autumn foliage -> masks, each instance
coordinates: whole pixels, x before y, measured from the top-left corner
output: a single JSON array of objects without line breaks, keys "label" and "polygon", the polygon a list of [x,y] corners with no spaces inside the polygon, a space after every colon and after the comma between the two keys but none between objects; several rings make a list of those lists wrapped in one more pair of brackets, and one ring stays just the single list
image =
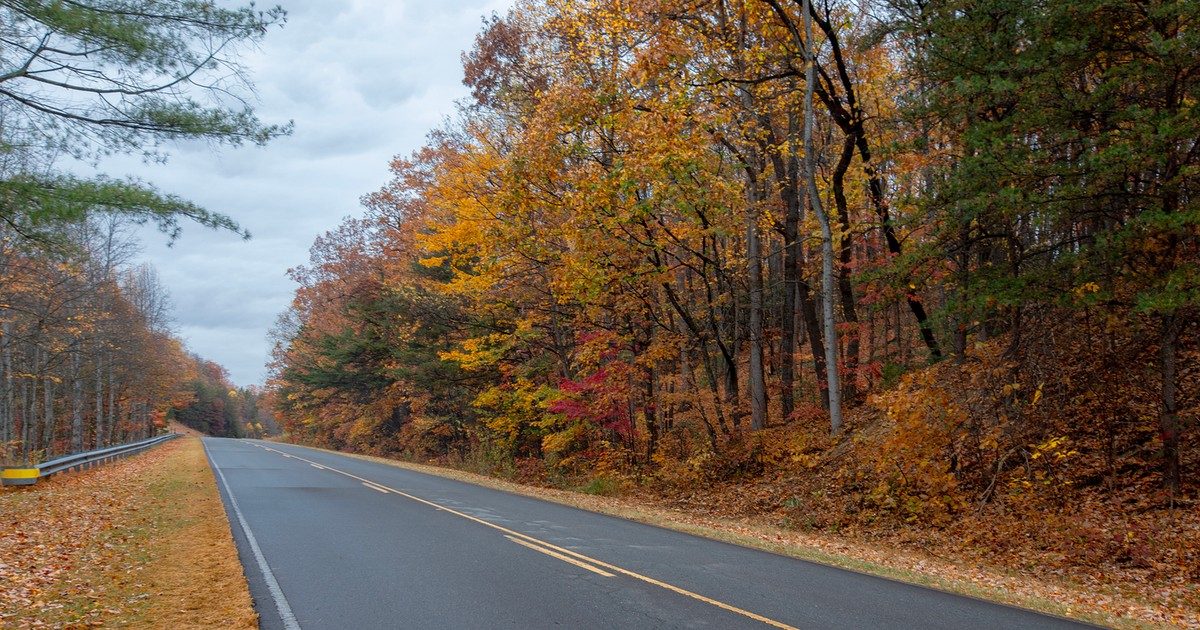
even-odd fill
[{"label": "autumn foliage", "polygon": [[34,246],[10,232],[0,231],[0,465],[31,465],[62,455],[155,435],[166,426],[165,415],[171,406],[188,399],[182,385],[190,377],[194,364],[170,329],[167,296],[151,266],[129,264],[128,223],[96,220],[75,225],[63,235],[72,239],[63,250],[49,250]]},{"label": "autumn foliage", "polygon": [[[795,526],[948,532],[967,527],[995,545],[1033,535],[1062,560],[1108,524],[1157,532],[1099,546],[1166,579],[1197,579],[1197,550],[1182,542],[1195,517],[1171,520],[1196,498],[1198,227],[1196,136],[1200,137],[1194,3],[816,2],[806,18],[800,2],[528,1],[486,22],[463,64],[472,99],[416,153],[393,160],[391,183],[363,199],[367,212],[315,241],[310,263],[291,272],[301,288],[277,327],[271,397],[291,439],[339,448],[436,460],[530,480],[606,491],[634,487],[692,495],[695,487],[768,487],[764,504],[739,503],[742,512],[773,514]],[[811,174],[832,222],[836,334],[822,331],[820,308],[821,231],[803,181]],[[805,52],[815,53],[814,155],[802,158]],[[830,426],[826,347],[832,346],[847,411],[845,427]],[[1031,518],[1050,510],[1063,520]]]}]

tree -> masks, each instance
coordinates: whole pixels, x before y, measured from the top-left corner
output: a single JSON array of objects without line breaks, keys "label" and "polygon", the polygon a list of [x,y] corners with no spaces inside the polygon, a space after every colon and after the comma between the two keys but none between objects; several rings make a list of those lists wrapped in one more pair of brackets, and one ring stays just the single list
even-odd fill
[{"label": "tree", "polygon": [[702,462],[742,472],[766,465],[775,417],[786,430],[808,431],[826,407],[834,444],[855,449],[842,421],[873,392],[942,357],[939,337],[948,333],[959,361],[907,379],[914,384],[994,359],[984,379],[1013,378],[996,387],[996,414],[972,404],[932,434],[917,429],[939,405],[910,406],[908,435],[941,479],[1007,475],[1036,444],[1065,444],[1060,434],[1085,431],[1032,420],[1047,372],[1063,341],[1027,331],[1082,316],[1090,335],[1098,314],[1108,330],[1130,327],[1157,356],[1160,414],[1137,414],[1138,439],[1161,447],[1166,486],[1175,487],[1190,456],[1181,435],[1195,401],[1186,387],[1197,306],[1197,157],[1195,8],[1177,2],[942,0],[933,1],[674,0],[522,0],[510,13],[488,19],[463,63],[472,98],[413,155],[392,161],[393,181],[365,199],[369,214],[317,239],[309,265],[293,271],[300,286],[278,329],[271,399],[289,433],[322,444],[435,456],[473,454],[508,468],[533,457],[558,474]]},{"label": "tree", "polygon": [[151,435],[162,427],[162,414],[178,398],[181,385],[190,377],[182,344],[170,334],[165,305],[168,300],[152,269],[145,266],[129,269],[122,255],[129,245],[114,222],[91,220],[64,233],[72,239],[64,251],[45,251],[6,231],[0,230],[0,445],[0,461],[25,463]]},{"label": "tree", "polygon": [[1176,346],[1180,333],[1195,322],[1200,304],[1200,266],[1196,248],[1200,217],[1196,183],[1200,156],[1200,119],[1194,106],[1200,95],[1200,47],[1194,27],[1200,16],[1196,3],[1164,1],[1014,2],[970,0],[922,5],[895,4],[896,25],[920,43],[911,72],[928,90],[907,109],[910,116],[936,123],[932,136],[944,139],[930,172],[937,184],[923,203],[935,215],[936,245],[928,251],[956,266],[952,309],[982,336],[1008,334],[1012,353],[1022,345],[1029,315],[1045,305],[1105,313],[1146,327],[1146,342],[1158,346],[1161,408],[1159,420],[1164,486],[1173,493],[1180,487],[1180,432],[1177,401]]},{"label": "tree", "polygon": [[184,385],[185,396],[173,403],[167,412],[167,417],[206,434],[221,437],[240,437],[243,424],[247,416],[238,391],[230,382],[226,370],[219,365],[195,355],[189,355],[185,360],[191,369],[191,380]]},{"label": "tree", "polygon": [[0,218],[6,226],[27,239],[48,244],[61,241],[60,225],[76,223],[92,212],[122,214],[139,221],[152,221],[173,239],[180,233],[180,219],[191,219],[209,227],[245,233],[232,218],[205,209],[135,179],[115,179],[100,175],[86,179],[54,170],[56,156],[63,153],[91,160],[111,153],[142,153],[149,159],[165,159],[160,143],[193,139],[228,144],[263,143],[290,130],[290,125],[263,124],[245,100],[251,87],[235,58],[240,48],[258,42],[269,28],[283,23],[286,14],[278,7],[259,12],[253,5],[228,9],[210,3],[182,0],[7,0],[0,3],[0,170]]},{"label": "tree", "polygon": [[815,124],[813,105],[813,96],[816,83],[816,59],[815,44],[812,34],[812,16],[808,0],[804,0],[803,7],[805,71],[804,134],[805,176],[809,202],[818,218],[822,236],[822,319],[825,338],[826,370],[829,393],[830,424],[832,433],[837,434],[841,429],[842,422],[841,391],[837,352],[838,343],[834,317],[833,236],[830,219],[823,206],[816,182],[816,156],[812,137]]}]

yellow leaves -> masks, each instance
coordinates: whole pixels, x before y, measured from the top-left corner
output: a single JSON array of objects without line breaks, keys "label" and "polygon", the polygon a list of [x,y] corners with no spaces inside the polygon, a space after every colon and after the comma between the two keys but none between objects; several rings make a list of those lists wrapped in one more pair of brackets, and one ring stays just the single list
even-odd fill
[{"label": "yellow leaves", "polygon": [[1035,460],[1046,458],[1052,459],[1056,463],[1079,454],[1076,450],[1070,448],[1070,438],[1067,436],[1056,436],[1036,445],[1031,445],[1031,450],[1030,459]]},{"label": "yellow leaves", "polygon": [[456,362],[464,369],[469,371],[485,369],[496,364],[507,350],[505,335],[496,333],[482,337],[468,338],[459,344],[459,349],[437,353],[442,360]]},{"label": "yellow leaves", "polygon": [[881,408],[891,423],[889,434],[873,455],[876,470],[884,478],[875,494],[875,499],[905,511],[909,520],[923,519],[933,524],[943,523],[966,503],[945,455],[966,419],[966,411],[937,383],[934,371],[924,371],[906,375],[897,389],[874,398],[873,404]]},{"label": "yellow leaves", "polygon": [[347,439],[355,443],[364,442],[370,442],[376,434],[379,427],[382,423],[380,417],[371,416],[373,417],[360,417],[351,424]]},{"label": "yellow leaves", "polygon": [[492,386],[479,393],[472,403],[487,427],[501,439],[503,447],[511,451],[520,437],[538,426],[545,416],[544,406],[550,394],[549,389],[523,378],[519,378],[511,383]]},{"label": "yellow leaves", "polygon": [[564,430],[545,435],[542,439],[542,449],[547,454],[560,455],[571,451],[578,441],[587,434],[587,429],[582,423],[573,423]]},{"label": "yellow leaves", "polygon": [[809,442],[809,436],[795,430],[791,427],[765,429],[757,432],[754,437],[754,449],[761,463],[773,465],[790,464],[805,468],[813,468],[820,462],[819,449]]}]

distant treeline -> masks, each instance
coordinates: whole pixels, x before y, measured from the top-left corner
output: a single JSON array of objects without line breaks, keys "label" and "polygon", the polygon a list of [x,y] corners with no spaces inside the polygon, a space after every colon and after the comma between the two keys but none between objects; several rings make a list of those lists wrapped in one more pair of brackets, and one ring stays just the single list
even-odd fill
[{"label": "distant treeline", "polygon": [[184,405],[191,394],[180,386],[203,368],[170,332],[166,295],[151,267],[134,264],[130,226],[152,224],[169,240],[179,237],[184,221],[249,237],[233,219],[162,191],[135,176],[115,177],[87,168],[116,153],[163,161],[170,143],[191,140],[223,145],[262,144],[290,130],[290,125],[264,124],[246,104],[253,91],[237,55],[285,20],[283,9],[211,5],[180,0],[86,0],[71,2],[0,2],[0,263],[0,464],[35,460],[150,435],[163,425],[164,413],[173,405]]},{"label": "distant treeline", "polygon": [[227,373],[221,365],[193,356],[197,369],[195,376],[184,384],[184,388],[190,395],[190,400],[174,406],[167,412],[167,418],[209,435],[221,437],[260,437],[276,434],[280,431],[258,387],[236,387],[229,382]]}]

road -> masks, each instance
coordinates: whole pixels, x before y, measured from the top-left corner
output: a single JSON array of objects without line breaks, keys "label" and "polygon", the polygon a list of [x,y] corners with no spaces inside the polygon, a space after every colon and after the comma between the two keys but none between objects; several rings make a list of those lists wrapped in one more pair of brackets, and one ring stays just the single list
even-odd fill
[{"label": "road", "polygon": [[382,464],[301,447],[248,440],[204,438],[263,628],[293,630],[395,628],[922,628],[1087,628],[1066,620],[754,550]]}]

